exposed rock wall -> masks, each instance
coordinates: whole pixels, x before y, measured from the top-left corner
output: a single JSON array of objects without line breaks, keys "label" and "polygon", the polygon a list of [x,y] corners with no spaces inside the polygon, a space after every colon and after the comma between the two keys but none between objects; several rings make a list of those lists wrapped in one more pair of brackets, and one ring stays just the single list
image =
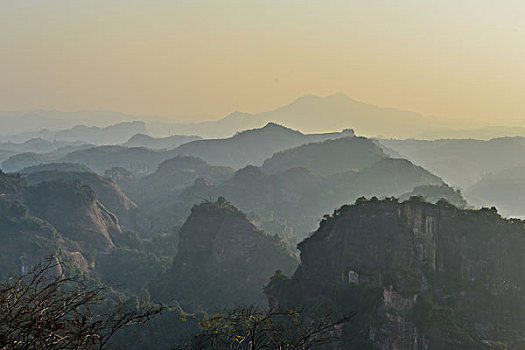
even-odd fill
[{"label": "exposed rock wall", "polygon": [[240,304],[265,304],[263,288],[275,271],[280,269],[288,273],[293,272],[298,264],[297,256],[288,250],[278,237],[269,236],[258,230],[249,222],[245,215],[227,202],[220,201],[216,203],[204,203],[193,207],[192,212],[180,231],[179,251],[173,262],[173,266],[162,279],[170,286],[161,286],[157,288],[174,293],[163,297],[168,300],[173,298],[180,301],[185,306],[191,308],[199,305],[210,310],[216,310]]},{"label": "exposed rock wall", "polygon": [[[434,205],[414,200],[399,203],[395,200],[373,201],[362,200],[351,206],[344,206],[322,222],[318,231],[299,245],[301,252],[301,264],[293,277],[304,302],[313,301],[326,284],[345,285],[352,283],[367,283],[382,289],[380,300],[379,313],[383,321],[380,327],[370,326],[370,339],[377,349],[441,349],[479,348],[479,346],[496,346],[497,341],[505,343],[511,349],[525,348],[525,259],[525,232],[523,222],[505,220],[492,210],[485,209],[476,211],[462,210],[446,204]],[[421,311],[424,305],[422,300],[428,300],[428,311]]]}]

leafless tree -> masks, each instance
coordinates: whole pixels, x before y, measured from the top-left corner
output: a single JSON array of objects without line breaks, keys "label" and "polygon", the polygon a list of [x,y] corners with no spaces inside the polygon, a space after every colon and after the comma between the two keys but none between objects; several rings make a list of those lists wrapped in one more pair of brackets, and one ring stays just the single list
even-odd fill
[{"label": "leafless tree", "polygon": [[0,349],[105,349],[115,333],[125,326],[144,322],[161,312],[161,307],[151,307],[147,309],[128,309],[121,305],[112,307],[106,298],[108,289],[99,285],[91,287],[81,277],[67,277],[62,274],[59,261],[55,258],[50,258],[25,275],[11,278],[0,285]]},{"label": "leafless tree", "polygon": [[249,307],[239,307],[229,312],[217,314],[200,323],[203,330],[190,345],[190,349],[220,349],[253,350],[271,349],[284,350],[301,350],[310,349],[330,343],[339,338],[342,324],[352,318],[353,314],[343,319],[334,320],[328,315],[314,319],[305,320],[298,311],[290,310],[264,310],[251,306]]}]

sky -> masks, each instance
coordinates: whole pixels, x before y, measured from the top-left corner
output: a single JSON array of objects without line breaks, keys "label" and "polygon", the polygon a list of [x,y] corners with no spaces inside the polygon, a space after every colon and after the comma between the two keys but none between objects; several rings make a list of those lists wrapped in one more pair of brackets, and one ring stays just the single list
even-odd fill
[{"label": "sky", "polygon": [[133,114],[164,116],[165,120],[195,121],[219,119],[235,110],[256,113],[279,107],[305,94],[327,95],[342,92],[354,99],[380,106],[397,108],[446,117],[452,124],[468,121],[498,125],[525,125],[525,1],[521,0],[343,0],[110,0],[0,0],[0,110],[54,109],[65,111],[92,110],[110,110]]}]

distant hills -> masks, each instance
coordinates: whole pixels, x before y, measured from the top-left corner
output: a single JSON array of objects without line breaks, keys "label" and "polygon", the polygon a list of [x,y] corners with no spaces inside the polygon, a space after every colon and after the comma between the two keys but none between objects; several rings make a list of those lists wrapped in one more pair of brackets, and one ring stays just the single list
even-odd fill
[{"label": "distant hills", "polygon": [[0,121],[3,127],[0,133],[0,139],[4,139],[11,134],[10,139],[15,142],[19,142],[36,137],[42,137],[46,138],[51,135],[54,131],[68,129],[78,125],[98,126],[102,128],[115,124],[123,122],[131,122],[137,120],[146,120],[147,117],[126,114],[117,112],[107,111],[91,111],[65,112],[53,110],[29,110],[25,111],[0,111]]},{"label": "distant hills", "polygon": [[132,122],[123,122],[102,128],[98,127],[90,127],[82,125],[78,125],[70,129],[58,131],[54,134],[53,138],[57,140],[70,141],[79,141],[87,143],[102,145],[111,145],[124,143],[133,135],[146,132],[146,126],[144,122],[140,121],[134,121]]},{"label": "distant hills", "polygon": [[467,189],[465,194],[469,200],[474,204],[487,207],[496,206],[499,212],[504,215],[521,218],[525,217],[525,165],[507,169],[491,174],[487,174],[472,186]]},{"label": "distant hills", "polygon": [[328,140],[323,142],[309,143],[301,146],[276,153],[270,158],[264,161],[262,168],[269,173],[279,173],[295,167],[303,167],[318,175],[331,175],[339,172],[352,171],[356,172],[369,167],[386,156],[381,149],[371,140],[361,137],[346,137],[333,140]]},{"label": "distant hills", "polygon": [[525,155],[525,137],[505,137],[493,139],[487,141],[470,139],[446,139],[430,141],[409,139],[405,140],[385,139],[379,140],[380,144],[387,147],[384,151],[388,153],[394,151],[399,156],[410,160],[415,163],[424,167],[435,174],[443,178],[447,183],[465,189],[472,185],[486,174],[498,172],[505,169],[517,166],[525,165],[524,153]]},{"label": "distant hills", "polygon": [[[57,131],[53,131],[46,129],[36,132],[32,132],[10,135],[0,135],[0,140],[4,141],[0,146],[1,150],[22,149],[26,148],[26,151],[44,152],[51,147],[57,148],[56,144],[61,145],[73,143],[77,144],[81,143],[99,145],[108,145],[121,144],[127,141],[134,135],[142,133],[146,133],[146,124],[142,121],[133,121],[129,122],[121,122],[104,127],[80,125],[76,125],[69,129],[60,129]],[[33,148],[39,144],[44,148],[38,151]]]},{"label": "distant hills", "polygon": [[[228,166],[238,169],[248,165],[262,165],[263,161],[277,152],[304,144],[349,136],[353,136],[353,130],[349,129],[339,132],[320,134],[306,134],[270,122],[263,128],[244,131],[230,138],[222,139],[196,140],[182,145],[174,149],[169,148],[160,150],[142,147],[112,146],[70,146],[71,152],[63,152],[65,147],[46,153],[25,152],[11,156],[2,163],[2,169],[10,172],[14,172],[30,166],[48,163],[65,162],[84,164],[100,175],[114,167],[121,167],[131,172],[137,178],[153,173],[161,162],[177,156],[187,156],[198,157],[206,161],[211,165]],[[161,139],[134,135],[126,144],[128,145],[138,143],[154,145],[182,142],[183,136]]]},{"label": "distant hills", "polygon": [[443,181],[438,177],[404,159],[388,158],[372,140],[359,137],[345,137],[316,143],[311,143],[278,153],[266,161],[262,167],[249,165],[233,173],[228,168],[210,165],[196,158],[178,157],[163,162],[156,172],[141,179],[137,184],[126,187],[131,198],[145,210],[146,216],[150,218],[147,230],[167,229],[177,224],[188,215],[192,204],[222,196],[248,215],[258,226],[271,233],[278,233],[293,245],[314,229],[322,215],[361,196],[398,196],[413,190],[415,186],[432,185],[442,185]]},{"label": "distant hills", "polygon": [[322,134],[304,134],[296,130],[273,123],[268,123],[263,128],[242,131],[231,137],[223,139],[211,139],[194,141],[183,145],[174,150],[174,154],[198,157],[213,165],[224,165],[238,169],[250,165],[262,165],[265,160],[277,152],[312,142],[319,142],[327,140],[350,136],[354,136],[353,130],[347,129],[341,132],[337,132]]},{"label": "distant hills", "polygon": [[[0,132],[0,140],[20,142],[35,138],[83,141],[96,144],[122,144],[135,134],[143,134],[164,138],[176,135],[197,135],[204,138],[221,138],[230,137],[241,130],[260,128],[270,122],[281,124],[305,133],[322,133],[350,128],[357,130],[361,136],[376,137],[407,138],[411,137],[431,139],[444,138],[473,138],[486,139],[505,136],[525,136],[525,128],[502,126],[477,126],[469,129],[467,124],[460,125],[455,129],[450,127],[450,121],[442,118],[427,116],[415,112],[399,109],[381,107],[355,100],[343,94],[335,94],[324,97],[311,95],[303,96],[288,104],[273,110],[257,113],[233,112],[225,117],[201,122],[173,122],[174,118],[136,115],[107,111],[64,112],[39,110],[29,111],[0,111],[0,121],[4,129]],[[116,124],[131,125],[141,122],[144,126],[125,137],[116,133],[109,139],[102,134],[106,132],[95,128],[104,129]],[[137,146],[149,146],[145,144],[133,144]],[[157,145],[153,148],[169,148]]]},{"label": "distant hills", "polygon": [[226,137],[232,135],[239,129],[258,128],[269,122],[273,122],[285,125],[293,129],[297,129],[307,133],[326,132],[345,129],[350,127],[358,130],[361,135],[388,135],[394,137],[405,137],[414,136],[414,132],[425,130],[430,126],[437,123],[434,119],[417,113],[389,108],[383,108],[354,100],[343,94],[336,94],[325,97],[310,95],[304,96],[287,105],[274,110],[256,114],[234,112],[221,120],[187,124],[171,124],[170,128],[174,133],[189,134],[196,134],[206,137]]},{"label": "distant hills", "polygon": [[142,134],[134,134],[123,146],[134,147],[143,147],[156,150],[165,149],[173,149],[183,144],[193,141],[202,139],[201,137],[192,135],[188,136],[184,135],[175,135],[167,137],[157,138],[152,137],[148,135]]}]

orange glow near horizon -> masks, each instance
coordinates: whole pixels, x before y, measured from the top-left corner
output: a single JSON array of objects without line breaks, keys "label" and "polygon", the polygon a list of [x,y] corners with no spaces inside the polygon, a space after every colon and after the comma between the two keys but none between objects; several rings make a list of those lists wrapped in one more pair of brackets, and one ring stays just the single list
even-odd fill
[{"label": "orange glow near horizon", "polygon": [[0,0],[0,109],[111,110],[140,115],[163,115],[168,120],[196,121],[220,118],[233,111],[259,112],[276,108],[306,94],[327,95],[341,91],[354,99],[369,103],[447,117],[452,125],[469,120],[477,120],[481,124],[525,126],[525,2],[517,0],[492,1],[488,0],[392,1],[273,0],[259,1],[252,0],[106,1],[37,0],[25,1]]}]

